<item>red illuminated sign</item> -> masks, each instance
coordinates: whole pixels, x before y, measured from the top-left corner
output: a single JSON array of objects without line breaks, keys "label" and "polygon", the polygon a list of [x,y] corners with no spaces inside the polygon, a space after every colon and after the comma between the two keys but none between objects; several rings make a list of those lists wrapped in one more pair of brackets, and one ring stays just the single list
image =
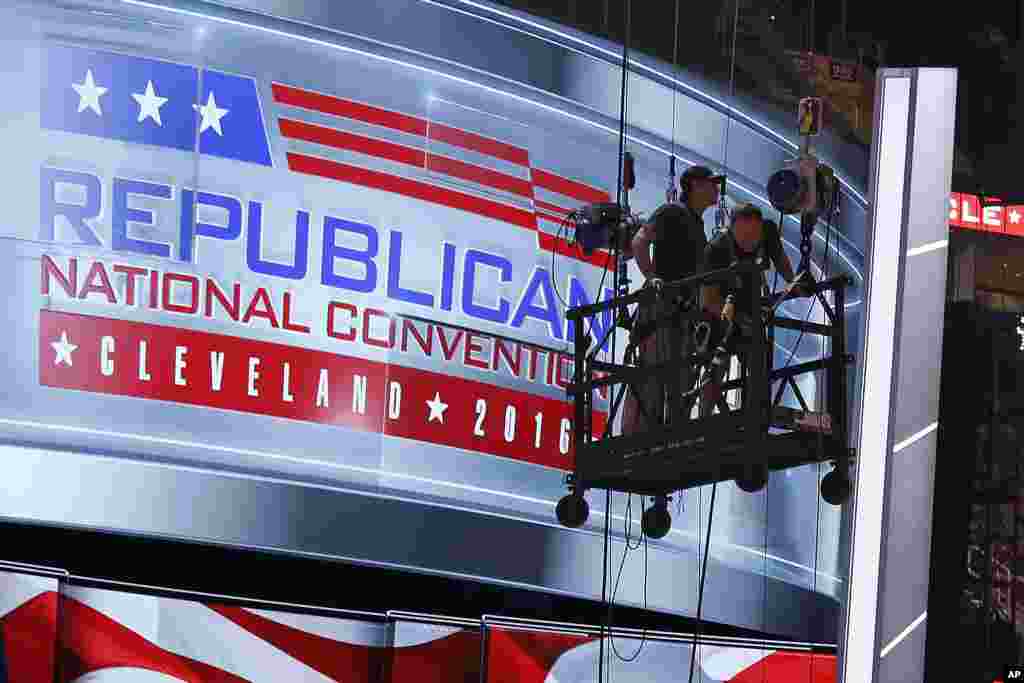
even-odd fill
[{"label": "red illuminated sign", "polygon": [[986,232],[998,233],[1016,236],[1024,236],[1024,205],[985,205],[979,196],[965,193],[952,193],[949,202],[949,222],[951,226]]},{"label": "red illuminated sign", "polygon": [[[194,330],[43,309],[39,316],[39,378],[44,386],[168,401],[340,426],[491,454],[564,470],[572,469],[571,406],[562,399],[536,395],[454,376],[335,353]],[[464,355],[472,360],[471,352],[482,351],[481,338],[470,335]],[[605,428],[605,415],[595,414],[595,432]],[[560,363],[559,373],[571,370],[571,363]]]}]

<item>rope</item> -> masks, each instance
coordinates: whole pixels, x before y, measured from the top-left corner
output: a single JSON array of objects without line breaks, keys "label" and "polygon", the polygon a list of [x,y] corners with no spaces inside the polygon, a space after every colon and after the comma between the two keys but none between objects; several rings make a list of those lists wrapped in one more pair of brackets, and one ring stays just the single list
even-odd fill
[{"label": "rope", "polygon": [[[616,204],[622,206],[623,182],[627,112],[628,82],[628,61],[631,27],[631,0],[624,2],[625,26],[622,60],[622,79],[621,83],[618,173],[616,192]],[[610,533],[611,499],[611,489],[606,489],[604,543],[602,563],[602,605],[604,613],[600,631],[598,674],[598,683],[604,683],[605,631],[610,627],[611,607],[607,594]],[[619,292],[619,280],[620,273],[619,262],[615,262],[613,278],[613,290]],[[616,344],[618,335],[612,327],[611,354],[613,361],[616,357]],[[622,259],[618,247],[614,251],[616,259]]]},{"label": "rope", "polygon": [[[671,150],[669,164],[669,185],[666,195],[667,202],[674,202],[678,196],[678,189],[676,185],[675,163],[676,155],[676,139],[675,135],[678,87],[673,83]],[[673,78],[678,80],[678,45],[680,0],[676,0],[675,5],[674,28],[673,57]]]}]

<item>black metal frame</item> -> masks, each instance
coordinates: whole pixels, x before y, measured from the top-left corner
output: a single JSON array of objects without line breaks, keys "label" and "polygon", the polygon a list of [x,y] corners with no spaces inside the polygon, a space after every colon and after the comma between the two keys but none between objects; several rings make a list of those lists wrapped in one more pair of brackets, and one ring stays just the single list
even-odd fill
[{"label": "black metal frame", "polygon": [[[765,300],[760,296],[761,270],[756,264],[742,264],[662,285],[662,289],[645,288],[625,296],[571,309],[567,315],[575,329],[574,381],[566,390],[574,404],[573,437],[575,460],[573,472],[566,477],[570,493],[581,494],[593,488],[659,496],[705,484],[741,477],[754,465],[776,470],[830,460],[844,473],[853,454],[849,447],[846,368],[854,359],[846,351],[845,288],[853,283],[846,275],[803,287],[806,294],[817,298],[827,314],[826,325],[775,315],[779,300]],[[717,414],[694,419],[690,417],[701,388],[683,391],[678,382],[684,362],[698,369],[711,360],[715,350],[697,351],[683,357],[681,335],[691,327],[678,323],[705,319],[696,307],[672,312],[672,323],[661,328],[669,331],[670,360],[642,367],[595,359],[605,340],[592,346],[585,328],[586,319],[608,310],[617,311],[635,304],[651,306],[658,298],[676,302],[685,294],[706,285],[737,277],[751,279],[749,310],[764,312],[743,343],[728,352],[741,357],[741,377],[722,383]],[[627,386],[636,386],[650,377],[668,385],[668,418],[643,433],[611,436],[611,430]],[[772,367],[772,346],[775,326],[830,338],[831,355],[822,359],[777,369]],[[822,371],[826,374],[828,427],[811,430],[801,416],[810,411],[794,380],[800,374]],[[606,431],[593,440],[593,393],[603,386],[613,387]],[[804,411],[778,407],[787,385],[792,388]],[[733,389],[741,389],[740,407],[732,410],[723,397]],[[834,292],[834,310],[822,294]],[[780,383],[773,398],[772,382]],[[769,433],[773,427],[784,432]],[[614,325],[605,334],[614,333]]]}]

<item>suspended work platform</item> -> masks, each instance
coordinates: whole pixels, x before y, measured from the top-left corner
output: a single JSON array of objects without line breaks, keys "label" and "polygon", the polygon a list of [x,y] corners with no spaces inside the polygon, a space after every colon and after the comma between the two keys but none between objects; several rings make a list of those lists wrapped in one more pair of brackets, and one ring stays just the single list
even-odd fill
[{"label": "suspended work platform", "polygon": [[[744,491],[757,491],[766,485],[770,472],[827,461],[834,467],[822,482],[822,497],[836,505],[849,495],[848,467],[853,455],[848,444],[847,371],[854,358],[846,352],[845,289],[852,282],[846,275],[816,283],[810,281],[775,296],[761,297],[761,269],[755,265],[739,265],[715,271],[586,306],[572,308],[567,315],[575,331],[574,382],[566,389],[574,405],[575,469],[565,478],[569,493],[558,505],[558,517],[567,526],[581,526],[589,512],[582,494],[593,488],[648,495],[663,503],[672,492],[734,479]],[[643,364],[635,341],[631,339],[619,363],[596,359],[605,341],[592,345],[585,324],[590,317],[610,313],[627,327],[636,326],[635,306],[651,312],[664,355],[656,362]],[[697,306],[684,304],[702,285],[748,277],[751,300],[739,309],[758,313],[734,325],[708,318]],[[773,349],[776,329],[787,329],[825,339],[821,359],[775,368]],[[643,415],[649,428],[626,435],[612,433],[626,392],[651,391],[652,380],[658,395],[655,415]],[[780,302],[795,298],[794,290],[802,297],[816,297],[825,312],[824,324],[777,314]],[[714,397],[701,401],[712,363],[729,363],[738,358],[739,375],[722,382]],[[603,387],[611,387],[611,405],[604,433],[593,434],[594,393]],[[808,405],[796,380],[808,372],[817,374],[817,406]],[[800,408],[780,406],[787,387],[791,389]]]}]

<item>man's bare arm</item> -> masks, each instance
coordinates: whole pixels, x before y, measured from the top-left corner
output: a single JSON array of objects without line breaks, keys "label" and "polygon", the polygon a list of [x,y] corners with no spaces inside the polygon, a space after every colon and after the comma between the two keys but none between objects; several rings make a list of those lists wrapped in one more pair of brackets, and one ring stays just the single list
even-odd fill
[{"label": "man's bare arm", "polygon": [[791,282],[794,280],[795,276],[792,265],[787,253],[785,251],[781,251],[779,262],[775,263],[776,268],[783,277],[786,282]]},{"label": "man's bare arm", "polygon": [[717,316],[721,316],[723,307],[723,301],[719,287],[715,285],[706,285],[701,288],[701,298],[702,308],[713,315]]},{"label": "man's bare arm", "polygon": [[654,239],[655,229],[653,225],[649,224],[644,224],[634,237],[631,244],[631,250],[639,268],[645,279],[650,280],[656,277],[650,246]]}]

